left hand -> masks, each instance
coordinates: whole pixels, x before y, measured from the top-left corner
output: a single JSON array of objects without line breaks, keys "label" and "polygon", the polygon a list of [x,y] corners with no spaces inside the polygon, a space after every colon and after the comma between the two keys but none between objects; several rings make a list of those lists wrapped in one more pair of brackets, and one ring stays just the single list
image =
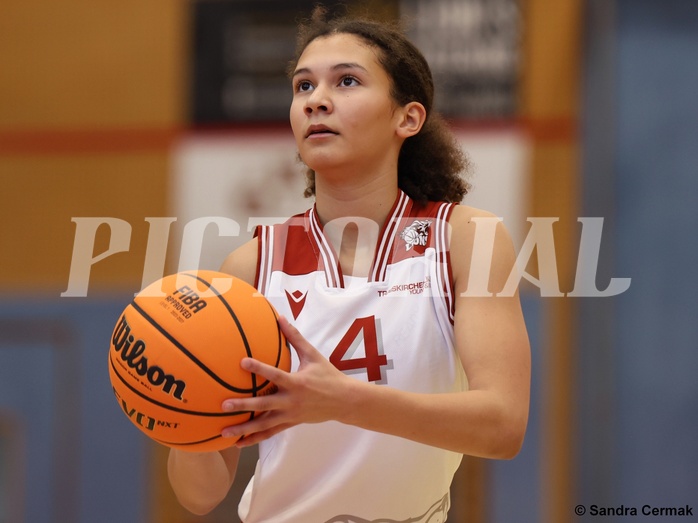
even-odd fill
[{"label": "left hand", "polygon": [[299,367],[296,372],[290,373],[251,358],[244,358],[241,362],[242,368],[269,380],[278,387],[278,391],[272,395],[248,398],[233,398],[225,400],[222,405],[223,411],[256,411],[255,417],[251,421],[224,428],[221,434],[225,437],[241,437],[235,445],[242,447],[254,445],[288,428],[303,423],[318,423],[334,419],[339,420],[347,405],[348,387],[353,381],[336,368],[299,333],[282,315],[279,319],[281,330],[299,357]]}]

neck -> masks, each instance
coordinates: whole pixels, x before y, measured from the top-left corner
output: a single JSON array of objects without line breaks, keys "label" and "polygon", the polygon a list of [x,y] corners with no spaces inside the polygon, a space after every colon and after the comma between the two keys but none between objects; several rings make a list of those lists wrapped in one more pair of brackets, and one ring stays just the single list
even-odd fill
[{"label": "neck", "polygon": [[337,218],[354,217],[366,218],[376,222],[380,227],[384,224],[398,194],[398,189],[395,176],[387,175],[361,179],[350,179],[344,178],[340,183],[334,183],[325,177],[316,175],[316,208],[319,219],[324,224]]},{"label": "neck", "polygon": [[[371,265],[379,232],[387,219],[398,193],[396,176],[387,175],[362,180],[343,178],[343,183],[332,183],[324,176],[316,176],[316,210],[321,223],[325,226],[325,235],[339,257],[339,262],[344,275],[367,276]],[[350,221],[351,218],[359,218],[355,221]]]}]

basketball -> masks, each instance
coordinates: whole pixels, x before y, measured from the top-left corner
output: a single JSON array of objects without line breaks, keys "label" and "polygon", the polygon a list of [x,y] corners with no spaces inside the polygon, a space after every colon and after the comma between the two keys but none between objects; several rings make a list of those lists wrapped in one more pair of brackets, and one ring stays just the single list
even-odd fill
[{"label": "basketball", "polygon": [[153,440],[166,446],[191,451],[214,451],[230,446],[236,441],[220,435],[224,427],[241,423],[253,419],[255,412],[222,412],[221,405],[226,398],[259,396],[275,393],[275,384],[242,369],[239,364],[242,358],[251,357],[284,370],[290,370],[290,352],[285,338],[278,325],[277,314],[272,306],[256,289],[240,279],[214,271],[189,271],[166,276],[143,289],[125,309],[116,323],[111,339],[109,354],[109,371],[111,384],[119,406],[134,425]]}]

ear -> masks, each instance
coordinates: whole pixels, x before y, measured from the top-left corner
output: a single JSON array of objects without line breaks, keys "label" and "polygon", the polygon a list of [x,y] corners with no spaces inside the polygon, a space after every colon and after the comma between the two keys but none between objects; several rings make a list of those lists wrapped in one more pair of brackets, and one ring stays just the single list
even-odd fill
[{"label": "ear", "polygon": [[397,133],[399,137],[405,139],[415,135],[420,131],[426,119],[426,110],[421,103],[414,101],[407,104],[399,110],[401,114],[398,124]]}]

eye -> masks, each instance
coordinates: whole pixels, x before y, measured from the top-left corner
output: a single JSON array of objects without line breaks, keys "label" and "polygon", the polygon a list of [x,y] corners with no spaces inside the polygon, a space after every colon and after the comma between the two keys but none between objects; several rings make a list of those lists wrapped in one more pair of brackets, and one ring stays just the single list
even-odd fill
[{"label": "eye", "polygon": [[301,80],[296,83],[295,87],[295,91],[298,92],[307,92],[312,90],[313,89],[313,85],[309,81],[305,80]]},{"label": "eye", "polygon": [[351,87],[359,84],[358,80],[355,77],[348,75],[341,78],[340,85],[343,87]]}]

